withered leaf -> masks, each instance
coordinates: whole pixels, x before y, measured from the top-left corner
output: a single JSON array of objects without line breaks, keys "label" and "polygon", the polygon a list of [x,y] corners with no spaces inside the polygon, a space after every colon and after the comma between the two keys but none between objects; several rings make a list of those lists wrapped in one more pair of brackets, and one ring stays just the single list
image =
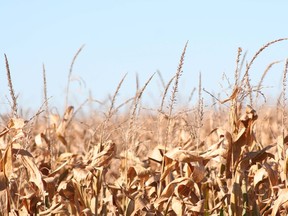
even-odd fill
[{"label": "withered leaf", "polygon": [[33,160],[33,158],[26,155],[20,155],[21,161],[22,159],[23,164],[27,171],[29,175],[29,181],[34,183],[39,189],[40,193],[45,194],[44,185],[42,180],[42,176],[41,173],[36,165]]},{"label": "withered leaf", "polygon": [[282,205],[287,202],[288,202],[288,190],[286,187],[285,189],[281,189],[278,195],[278,198],[275,200],[271,215],[274,216],[276,216],[278,212],[280,209],[281,205]]}]

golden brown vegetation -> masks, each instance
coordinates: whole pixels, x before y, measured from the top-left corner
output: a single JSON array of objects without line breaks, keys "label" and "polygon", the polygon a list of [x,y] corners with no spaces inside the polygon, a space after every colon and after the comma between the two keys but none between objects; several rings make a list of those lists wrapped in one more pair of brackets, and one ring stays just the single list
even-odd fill
[{"label": "golden brown vegetation", "polygon": [[[208,92],[214,101],[213,109],[204,110],[202,94],[201,74],[199,75],[198,102],[194,107],[176,109],[175,104],[187,43],[184,48],[176,74],[165,87],[160,108],[156,110],[142,110],[141,99],[146,87],[154,75],[136,92],[135,97],[116,106],[116,100],[125,76],[118,85],[104,116],[91,114],[87,116],[78,117],[73,107],[68,105],[63,116],[48,111],[47,87],[45,69],[43,64],[44,96],[44,113],[42,108],[30,120],[25,120],[18,113],[17,98],[14,93],[8,60],[5,54],[7,74],[11,98],[11,115],[2,115],[2,126],[0,134],[0,215],[237,215],[288,215],[288,171],[286,91],[288,60],[285,62],[283,76],[283,90],[276,108],[255,107],[259,96],[263,79],[275,62],[269,65],[257,86],[251,86],[249,75],[250,68],[259,54],[269,46],[286,38],[270,42],[261,48],[247,65],[244,75],[240,77],[243,60],[241,61],[242,50],[239,48],[236,61],[235,82],[227,99],[221,100]],[[73,59],[69,73],[70,78],[74,62],[83,47],[81,47]],[[123,106],[131,107],[127,113],[118,111]],[[171,97],[167,104],[168,89],[172,89]],[[66,103],[68,103],[69,80],[68,82]]]}]

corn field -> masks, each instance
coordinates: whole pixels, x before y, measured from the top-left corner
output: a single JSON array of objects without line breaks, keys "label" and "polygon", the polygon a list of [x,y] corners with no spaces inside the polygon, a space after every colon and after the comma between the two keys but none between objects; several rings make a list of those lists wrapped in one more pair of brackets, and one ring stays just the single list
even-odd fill
[{"label": "corn field", "polygon": [[[80,116],[78,110],[67,103],[64,115],[52,112],[48,103],[45,68],[43,66],[44,94],[44,104],[30,119],[20,115],[12,80],[7,56],[5,55],[7,77],[10,94],[11,113],[1,113],[0,144],[0,215],[134,215],[231,215],[235,216],[246,215],[288,215],[288,150],[286,92],[287,81],[288,59],[283,63],[282,91],[274,107],[259,104],[263,79],[275,62],[271,63],[256,86],[252,86],[249,74],[251,67],[258,56],[270,46],[288,39],[284,38],[269,42],[260,49],[245,66],[241,65],[242,49],[239,48],[236,58],[235,82],[231,86],[228,98],[221,99],[203,89],[199,74],[199,85],[195,91],[197,99],[194,105],[176,107],[179,82],[181,78],[187,43],[184,48],[175,74],[166,85],[162,95],[160,108],[144,109],[141,100],[147,86],[157,74],[152,75],[142,88],[138,89],[134,97],[122,102],[116,101],[125,77],[119,83],[104,112],[95,110]],[[214,101],[211,106],[204,106],[204,93]],[[73,59],[69,76],[71,75],[74,62],[82,49],[82,46]]]}]

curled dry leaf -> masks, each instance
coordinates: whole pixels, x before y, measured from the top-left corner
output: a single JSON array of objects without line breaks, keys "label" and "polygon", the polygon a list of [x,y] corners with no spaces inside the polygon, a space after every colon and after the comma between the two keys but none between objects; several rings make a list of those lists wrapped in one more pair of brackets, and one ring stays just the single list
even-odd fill
[{"label": "curled dry leaf", "polygon": [[232,176],[231,169],[232,155],[232,151],[233,143],[232,136],[228,131],[221,128],[215,128],[210,132],[209,136],[215,132],[217,133],[218,141],[210,146],[207,150],[200,154],[202,157],[207,158],[211,158],[211,161],[206,165],[209,166],[219,166],[219,163],[225,165],[225,170],[226,178],[231,178]]},{"label": "curled dry leaf", "polygon": [[[23,154],[21,156],[20,154],[21,161],[22,159],[23,164],[27,171],[29,175],[29,181],[34,183],[38,188],[40,193],[44,195],[45,194],[44,185],[42,180],[42,176],[41,173],[36,165],[33,160],[33,158]],[[29,151],[28,153],[30,154]]]},{"label": "curled dry leaf", "polygon": [[136,177],[144,184],[144,182],[148,179],[150,174],[151,174],[150,168],[147,169],[139,165],[135,165],[137,166],[130,167],[127,172],[127,179],[128,179],[130,183],[134,181]]},{"label": "curled dry leaf", "polygon": [[280,209],[280,208],[283,204],[288,202],[288,189],[281,189],[278,195],[278,198],[274,201],[274,205],[272,211],[271,216],[276,216]]},{"label": "curled dry leaf", "polygon": [[[254,163],[260,162],[268,158],[268,157],[273,158],[274,158],[274,155],[266,151],[268,150],[272,147],[274,146],[270,145],[258,151],[252,152],[247,152],[239,162],[240,168],[242,171],[247,170],[252,166],[250,165],[256,164]],[[237,165],[236,166],[237,168]]]},{"label": "curled dry leaf", "polygon": [[[185,188],[192,189],[193,189],[194,183],[191,178],[181,177],[174,180],[166,186],[162,192],[160,197],[155,201],[154,205],[156,209],[157,209],[173,195],[176,190],[180,187],[185,186]],[[186,191],[184,190],[179,190],[178,193],[178,197],[184,193],[186,193]]]},{"label": "curled dry leaf", "polygon": [[202,153],[201,154],[202,157],[214,158],[218,156],[225,158],[227,157],[228,149],[231,147],[232,143],[232,138],[231,134],[227,131],[221,128],[216,128],[211,131],[209,135],[210,135],[215,132],[216,132],[218,137],[218,141],[214,144],[211,145],[207,150]]},{"label": "curled dry leaf", "polygon": [[91,154],[90,159],[92,162],[91,161],[91,166],[96,167],[104,166],[108,166],[110,162],[110,161],[114,155],[116,150],[116,144],[111,141],[109,141],[103,144],[103,150],[99,152],[99,146],[94,146],[91,151],[90,154]]},{"label": "curled dry leaf", "polygon": [[[240,118],[240,122],[245,126],[241,129],[232,145],[231,156],[233,159],[231,166],[235,166],[235,164],[239,162],[239,160],[241,157],[242,147],[244,146],[248,147],[252,145],[255,140],[253,129],[254,122],[257,120],[258,116],[255,111],[252,107],[248,105],[246,108],[246,113]],[[231,160],[230,158],[229,156],[229,160]]]},{"label": "curled dry leaf", "polygon": [[245,114],[241,116],[240,120],[246,129],[247,128],[254,122],[254,121],[258,119],[258,116],[255,110],[249,105],[247,105],[245,112]]},{"label": "curled dry leaf", "polygon": [[185,150],[180,149],[182,148],[175,148],[165,154],[164,157],[164,161],[165,165],[163,173],[162,171],[161,180],[162,180],[177,167],[179,162],[184,163],[190,163],[194,162],[194,165],[198,165],[198,163],[202,164],[205,163],[205,160],[210,160],[206,158],[205,159],[201,156],[198,156],[196,152]]}]

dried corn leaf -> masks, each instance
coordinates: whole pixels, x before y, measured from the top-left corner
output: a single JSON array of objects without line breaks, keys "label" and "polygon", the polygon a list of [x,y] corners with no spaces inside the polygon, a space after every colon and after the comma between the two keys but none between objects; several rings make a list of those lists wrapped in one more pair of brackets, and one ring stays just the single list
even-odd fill
[{"label": "dried corn leaf", "polygon": [[[187,211],[191,211],[195,213],[202,213],[204,212],[204,208],[205,200],[203,199],[201,200],[200,200],[195,204],[197,205],[187,205]],[[221,202],[220,203],[221,205]]]},{"label": "dried corn leaf", "polygon": [[128,205],[126,212],[126,215],[138,215],[137,212],[142,212],[143,210],[147,210],[147,207],[145,207],[149,204],[149,200],[142,194],[140,194],[136,196],[134,200],[130,199]]},{"label": "dried corn leaf", "polygon": [[25,126],[25,122],[24,119],[20,118],[14,118],[10,119],[10,120],[8,124],[8,128],[10,129],[14,129],[18,130],[23,128]]},{"label": "dried corn leaf", "polygon": [[48,176],[50,177],[55,176],[55,175],[60,173],[62,169],[66,168],[65,167],[69,162],[70,161],[65,161],[64,163],[59,166],[54,170],[51,172],[50,173]]},{"label": "dried corn leaf", "polygon": [[214,161],[216,157],[220,156],[224,158],[226,158],[227,154],[227,149],[226,149],[222,147],[223,139],[221,139],[221,140],[214,144],[209,147],[208,150],[207,150],[203,153],[201,153],[201,156],[204,158],[214,158]]},{"label": "dried corn leaf", "polygon": [[98,147],[95,146],[92,150],[91,166],[96,167],[104,166],[108,166],[110,162],[110,161],[114,155],[116,150],[116,144],[111,141],[109,141],[103,144],[103,150],[99,152],[99,151]]},{"label": "dried corn leaf", "polygon": [[[284,173],[283,173],[285,177],[284,176],[285,180],[286,187],[288,187],[288,148],[286,147],[285,155],[285,159],[284,160],[280,162],[281,165],[281,162],[282,162],[282,167],[284,171]],[[286,144],[288,143],[284,141]],[[283,164],[284,162],[284,166]]]},{"label": "dried corn leaf", "polygon": [[[228,195],[229,194],[225,194],[220,200],[220,202],[219,202],[211,209],[209,209],[209,214],[212,215],[212,213],[216,210],[220,211],[220,210],[223,206],[224,201],[227,199]],[[204,203],[205,205],[205,201],[204,199]],[[200,199],[199,203],[201,201]]]},{"label": "dried corn leaf", "polygon": [[20,214],[17,210],[13,209],[9,212],[9,216],[25,216],[28,214],[24,214],[21,212]]},{"label": "dried corn leaf", "polygon": [[53,128],[57,128],[58,123],[59,125],[60,120],[60,116],[57,114],[50,114],[49,116],[49,120],[50,124],[52,127]]},{"label": "dried corn leaf", "polygon": [[[192,182],[186,182],[176,185],[175,189],[174,190],[174,195],[179,198],[184,199],[182,198],[188,197],[192,194],[190,193],[194,193],[192,189],[194,189],[194,182],[192,185]],[[198,199],[197,200],[198,202]]]},{"label": "dried corn leaf", "polygon": [[[170,173],[176,168],[178,167],[178,163],[180,162],[185,163],[198,162],[201,164],[203,163],[204,159],[202,156],[198,156],[196,152],[185,150],[180,149],[182,148],[175,148],[165,154],[164,156],[164,160],[165,166],[161,176],[161,179],[159,180],[162,180]],[[197,164],[199,163],[194,163]]]},{"label": "dried corn leaf", "polygon": [[238,162],[240,158],[241,152],[242,147],[246,145],[247,143],[247,128],[242,128],[240,132],[239,132],[235,141],[232,145],[232,152],[231,156],[233,159],[233,164],[235,167],[235,163],[237,163]]},{"label": "dried corn leaf", "polygon": [[0,133],[0,138],[5,135],[9,132],[9,128],[4,128]]},{"label": "dried corn leaf", "polygon": [[64,138],[65,131],[67,126],[73,115],[74,109],[74,107],[73,106],[69,106],[65,111],[63,118],[61,122],[57,128],[56,133],[59,137]]},{"label": "dried corn leaf", "polygon": [[17,211],[19,212],[9,215],[10,216],[14,215],[17,216],[25,216],[29,215],[29,213],[25,206],[24,205]]},{"label": "dried corn leaf", "polygon": [[139,165],[135,165],[137,166],[130,167],[128,170],[127,176],[129,176],[133,178],[135,178],[137,176],[139,178],[144,178],[149,177],[149,176],[151,172],[150,173],[150,168],[147,168],[149,169],[143,167]]},{"label": "dried corn leaf", "polygon": [[231,211],[231,215],[239,216],[242,215],[243,211],[243,194],[240,183],[234,182],[231,197],[231,202],[230,207]]},{"label": "dried corn leaf", "polygon": [[264,161],[263,166],[265,169],[267,173],[270,183],[272,187],[276,186],[278,183],[278,174],[277,170],[278,170],[277,164],[268,164],[266,161],[265,163]]},{"label": "dried corn leaf", "polygon": [[66,153],[63,153],[59,156],[57,160],[60,162],[65,162],[69,161],[73,158],[77,156],[78,155],[68,152],[64,152]]},{"label": "dried corn leaf", "polygon": [[22,160],[23,164],[27,171],[29,175],[29,181],[34,183],[37,186],[40,191],[40,193],[45,194],[44,185],[42,180],[42,176],[41,173],[38,168],[34,162],[32,157],[26,155],[30,154],[28,151],[27,154],[25,150],[24,149],[20,156],[21,160]]},{"label": "dried corn leaf", "polygon": [[218,127],[217,132],[219,139],[220,142],[221,140],[221,146],[219,149],[217,153],[222,157],[226,159],[225,170],[225,174],[227,179],[232,177],[231,167],[232,155],[233,144],[232,137],[231,133],[230,133],[226,130],[219,128]]},{"label": "dried corn leaf", "polygon": [[8,124],[8,127],[13,137],[12,139],[12,143],[18,139],[23,138],[25,135],[22,130],[25,125],[25,123],[24,119],[20,118],[14,118],[10,119],[10,120]]},{"label": "dried corn leaf", "polygon": [[165,165],[164,169],[161,175],[160,181],[164,180],[168,174],[172,172],[174,169],[175,171],[175,167],[178,167],[178,161],[171,160],[170,158],[165,158],[164,156]]},{"label": "dried corn leaf", "polygon": [[257,120],[258,116],[256,113],[256,112],[252,107],[248,105],[246,108],[246,112],[240,119],[240,120],[244,127],[243,127],[237,135],[236,139],[233,144],[232,147],[232,153],[231,157],[233,158],[233,165],[235,165],[235,163],[239,162],[240,157],[241,153],[241,150],[243,146],[251,146],[253,143],[255,139],[253,132],[253,126],[255,121]]},{"label": "dried corn leaf", "polygon": [[35,143],[37,146],[42,147],[43,145],[41,134],[41,133],[37,135],[36,135],[34,139]]},{"label": "dried corn leaf", "polygon": [[4,173],[5,176],[9,179],[10,179],[11,175],[13,172],[13,165],[12,148],[12,144],[11,144],[9,145],[8,145],[6,149],[2,159],[1,160],[1,169]]},{"label": "dried corn leaf", "polygon": [[185,209],[185,205],[184,204],[182,199],[181,201],[181,199],[177,197],[173,197],[171,202],[171,206],[172,210],[177,214],[175,215],[183,215]]},{"label": "dried corn leaf", "polygon": [[180,162],[186,163],[195,162],[201,162],[205,159],[202,157],[197,155],[199,154],[196,152],[186,150],[182,150],[179,146],[178,148],[175,148],[165,154],[164,157],[167,158]]},{"label": "dried corn leaf", "polygon": [[206,173],[205,167],[201,164],[198,165],[200,166],[194,166],[193,169],[192,177],[193,179],[196,183],[200,183],[205,177]]},{"label": "dried corn leaf", "polygon": [[247,128],[252,124],[251,123],[258,119],[258,116],[255,110],[249,105],[247,105],[245,112],[246,113],[242,115],[240,119],[240,120],[246,129]]},{"label": "dried corn leaf", "polygon": [[160,164],[161,162],[162,164],[163,154],[162,150],[157,147],[150,153],[150,154],[148,158],[151,160],[152,160]]},{"label": "dried corn leaf", "polygon": [[160,179],[160,175],[158,174],[156,175],[152,175],[148,178],[149,179],[145,181],[145,185],[147,186],[151,186],[156,185],[156,181],[157,183]]},{"label": "dried corn leaf", "polygon": [[155,197],[156,199],[157,193],[156,187],[148,186],[145,187],[145,188],[147,195],[150,199],[150,200],[154,200]]},{"label": "dried corn leaf", "polygon": [[57,189],[57,191],[60,195],[69,200],[72,201],[74,200],[75,190],[75,189],[71,181],[61,181]]},{"label": "dried corn leaf", "polygon": [[[243,159],[242,158],[239,162],[241,171],[242,170],[248,170],[251,166],[252,165],[258,162],[260,162],[266,159],[267,157],[274,158],[274,155],[266,151],[268,150],[272,147],[274,146],[270,145],[269,145],[259,151],[253,152],[246,152],[248,153],[244,154]],[[237,168],[237,165],[236,166]]]},{"label": "dried corn leaf", "polygon": [[82,210],[80,216],[93,216],[93,214],[89,208],[85,208],[87,209]]},{"label": "dried corn leaf", "polygon": [[77,180],[75,181],[77,182],[81,185],[87,185],[88,182],[87,181],[88,174],[91,172],[86,169],[84,168],[86,167],[80,167],[78,168],[73,168],[72,172],[73,174],[73,179]]},{"label": "dried corn leaf", "polygon": [[263,179],[268,177],[268,173],[267,173],[266,169],[262,168],[260,169],[258,169],[255,174],[253,180],[254,187],[257,187],[255,186],[263,180]]},{"label": "dried corn leaf", "polygon": [[0,210],[0,215],[6,215],[9,210],[8,208],[9,198],[7,193],[8,185],[8,181],[4,173],[5,172],[0,172],[0,205],[2,208]]},{"label": "dried corn leaf", "polygon": [[58,179],[54,177],[47,177],[43,179],[43,182],[46,193],[47,191],[48,196],[50,199],[51,201],[52,199],[55,194],[57,188],[54,186],[57,185],[58,181]]},{"label": "dried corn leaf", "polygon": [[1,191],[5,190],[8,186],[8,180],[4,172],[0,172],[0,191]]},{"label": "dried corn leaf", "polygon": [[208,163],[209,165],[213,162],[216,162],[218,166],[219,164],[220,163],[225,164],[225,170],[226,178],[231,178],[232,176],[231,167],[232,155],[232,151],[233,143],[231,134],[227,131],[221,128],[216,128],[211,131],[209,135],[210,135],[215,132],[217,132],[218,140],[215,144],[211,145],[205,152],[200,154],[202,157],[207,158],[212,158],[210,162]]},{"label": "dried corn leaf", "polygon": [[146,181],[149,177],[150,173],[151,173],[150,168],[147,169],[139,165],[135,165],[137,166],[129,167],[129,168],[127,172],[127,177],[130,183],[134,181],[136,177],[139,179],[146,179]]},{"label": "dried corn leaf", "polygon": [[66,141],[65,137],[59,134],[57,135],[59,136],[57,136],[60,141],[63,145],[67,147],[68,145],[67,141]]},{"label": "dried corn leaf", "polygon": [[[185,186],[191,189],[194,184],[194,183],[191,178],[181,177],[174,180],[166,186],[162,192],[160,197],[158,198],[154,204],[155,208],[157,208],[170,198],[173,194],[175,190],[175,188],[181,186]],[[183,193],[186,191],[180,191],[180,193]],[[180,195],[178,190],[178,196],[180,197],[181,194]]]},{"label": "dried corn leaf", "polygon": [[45,148],[46,148],[50,145],[49,141],[50,142],[47,136],[43,133],[40,133],[36,135],[34,141],[35,139],[35,144],[40,147]]},{"label": "dried corn leaf", "polygon": [[271,215],[272,216],[276,216],[278,212],[279,211],[281,206],[285,203],[288,202],[288,189],[281,189],[278,195],[278,198],[275,200]]},{"label": "dried corn leaf", "polygon": [[284,141],[283,136],[278,136],[277,139],[277,155],[279,160],[283,160],[284,158],[283,151],[284,153]]},{"label": "dried corn leaf", "polygon": [[68,213],[66,208],[64,204],[60,203],[54,203],[50,208],[44,211],[40,212],[39,211],[39,215],[51,215]]}]

